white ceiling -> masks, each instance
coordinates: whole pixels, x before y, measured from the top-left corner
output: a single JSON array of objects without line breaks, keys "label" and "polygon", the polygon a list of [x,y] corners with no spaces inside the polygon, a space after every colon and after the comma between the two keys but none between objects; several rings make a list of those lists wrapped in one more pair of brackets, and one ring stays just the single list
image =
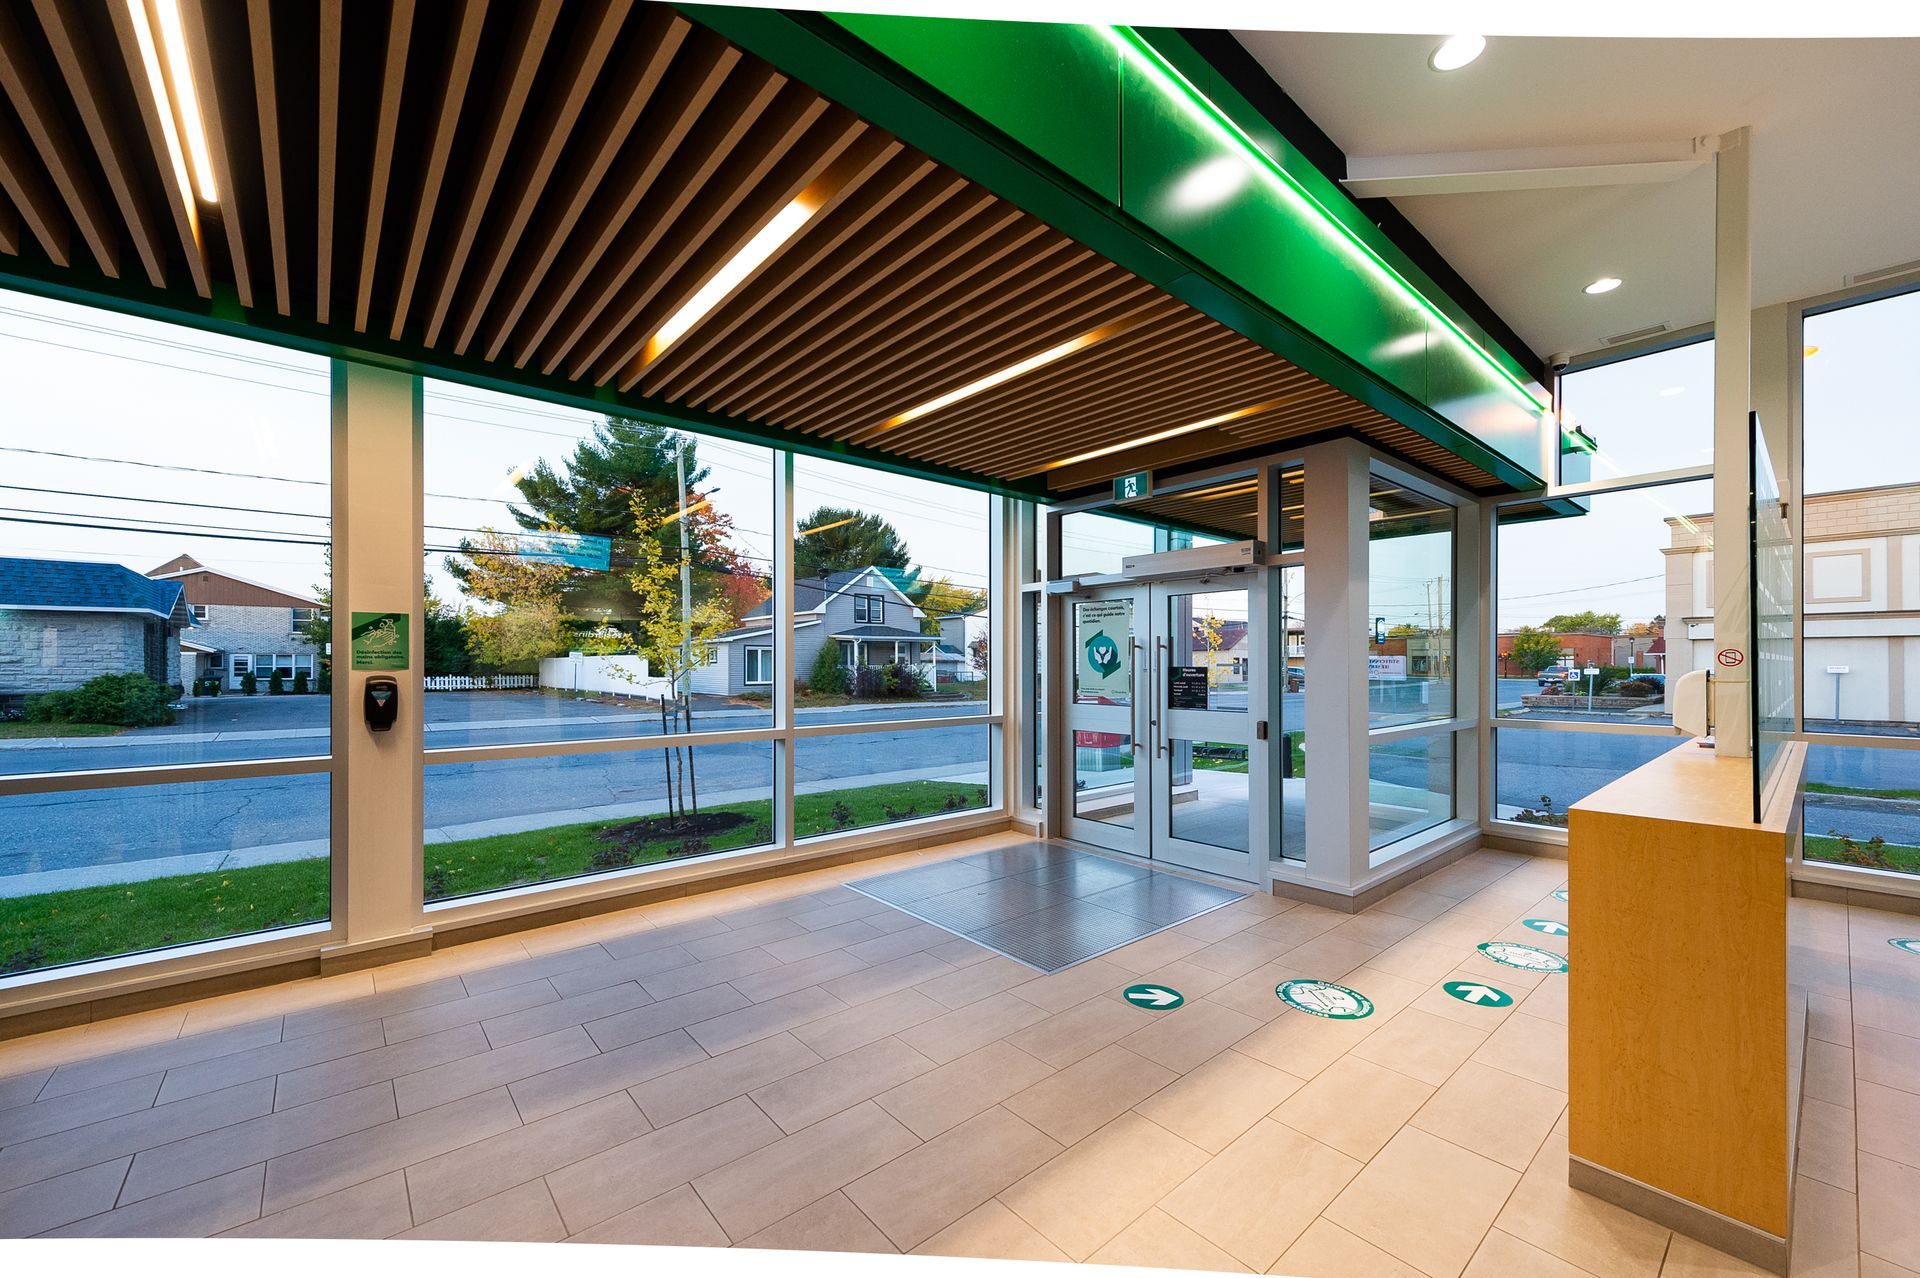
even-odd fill
[{"label": "white ceiling", "polygon": [[[1920,259],[1920,39],[1703,40],[1491,37],[1482,58],[1462,70],[1439,75],[1426,67],[1439,36],[1234,31],[1237,38],[1349,157],[1617,143],[1671,142],[1752,126],[1753,294],[1755,307],[1835,291],[1848,276]],[[1675,181],[1653,184],[1397,197],[1394,202],[1480,295],[1541,355],[1594,349],[1607,337],[1662,323],[1676,330],[1712,319],[1713,175],[1707,164]],[[1581,288],[1604,274],[1626,281],[1612,293],[1589,298]]]}]

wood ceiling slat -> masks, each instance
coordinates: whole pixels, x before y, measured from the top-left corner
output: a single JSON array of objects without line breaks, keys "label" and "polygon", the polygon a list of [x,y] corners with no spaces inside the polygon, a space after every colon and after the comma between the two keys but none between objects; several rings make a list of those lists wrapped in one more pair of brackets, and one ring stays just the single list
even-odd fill
[{"label": "wood ceiling slat", "polygon": [[62,267],[69,266],[70,225],[63,206],[31,151],[31,147],[10,111],[0,107],[0,181],[10,201],[49,259]]},{"label": "wood ceiling slat", "polygon": [[371,161],[369,191],[353,325],[356,332],[366,333],[369,324],[384,215],[389,199],[389,186],[408,57],[413,29],[414,0],[392,0],[385,44],[376,128]]},{"label": "wood ceiling slat", "polygon": [[6,199],[0,197],[0,253],[16,256],[21,252],[21,223],[19,215]]},{"label": "wood ceiling slat", "polygon": [[163,201],[196,294],[202,299],[212,296],[212,264],[208,258],[198,206],[186,171],[184,151],[177,162],[167,140],[167,130],[173,126],[170,116],[162,119],[167,107],[155,97],[130,12],[125,4],[108,4],[119,47],[120,55],[147,138],[148,147],[163,195]]},{"label": "wood ceiling slat", "polygon": [[[549,331],[564,317],[568,303],[591,275],[604,267],[604,258],[635,214],[644,197],[724,88],[745,84],[751,88],[731,94],[736,120],[744,107],[763,108],[786,81],[765,64],[744,61],[737,50],[711,37],[690,42],[684,77],[678,61],[673,68],[673,84],[661,86],[659,120],[650,113],[638,138],[643,155],[620,168],[624,182],[619,199],[596,198],[589,207],[590,219],[573,228],[539,291],[537,307],[529,298],[531,329],[518,336],[515,367],[524,367],[533,357]],[[507,331],[504,327],[487,354],[489,359],[497,358]]]},{"label": "wood ceiling slat", "polygon": [[[721,184],[711,182],[654,248],[636,288],[625,290],[589,333],[573,362],[575,378],[589,375],[594,384],[637,380],[638,371],[630,368],[654,333],[717,272],[791,203],[812,191],[816,207],[882,158],[893,139],[876,134],[849,112],[829,105],[794,140],[778,147],[765,165],[756,165],[730,194],[720,199]],[[764,261],[740,287],[747,289],[766,267]]]},{"label": "wood ceiling slat", "polygon": [[[1314,390],[1289,390],[1285,384],[1271,382],[1240,385],[1232,394],[1215,399],[1209,406],[1194,405],[1177,414],[1178,420],[1163,415],[1156,420],[1142,416],[1116,424],[1115,428],[1099,437],[1081,437],[1070,444],[1064,439],[1057,448],[1048,449],[1028,439],[1008,448],[998,460],[1012,470],[1024,474],[1061,469],[1060,460],[1173,429],[1259,404],[1272,404],[1277,406],[1245,420],[1263,419],[1287,412],[1295,400],[1313,397]],[[1170,438],[1178,439],[1209,433],[1218,438],[1224,427],[1217,425]],[[1034,436],[1045,438],[1045,428],[1035,427]],[[1129,453],[1146,445],[1133,444],[1125,450]],[[1111,454],[1119,464],[1127,458]]]},{"label": "wood ceiling slat", "polygon": [[139,158],[110,115],[113,101],[104,66],[82,26],[76,9],[61,0],[35,0],[34,8],[65,79],[89,139],[104,172],[124,224],[150,283],[157,288],[165,288],[166,270],[161,228],[157,225],[143,190],[139,189]]},{"label": "wood ceiling slat", "polygon": [[800,148],[802,164],[818,160],[821,141],[814,124],[829,116],[829,103],[803,87],[775,74],[765,90],[748,94],[734,113],[725,108],[699,123],[661,175],[645,218],[622,228],[610,251],[611,263],[603,261],[593,274],[585,303],[577,303],[541,363],[547,373],[571,360],[570,377],[585,378],[600,350],[616,338],[630,280],[640,294],[649,296],[704,235],[712,234],[792,148]]},{"label": "wood ceiling slat", "polygon": [[53,184],[104,276],[119,278],[119,243],[114,218],[85,164],[86,149],[72,135],[60,111],[60,96],[33,59],[20,16],[24,11],[11,4],[0,4],[0,81]]},{"label": "wood ceiling slat", "polygon": [[274,66],[271,0],[247,0],[247,17],[253,67],[264,198],[276,311],[283,316],[291,316],[291,282],[282,153],[279,97]]},{"label": "wood ceiling slat", "polygon": [[556,4],[520,4],[510,11],[506,64],[512,68],[504,91],[485,95],[485,118],[478,130],[483,142],[478,163],[465,166],[466,181],[454,223],[458,228],[442,266],[424,336],[425,345],[437,346],[457,286],[487,210],[487,199],[496,188],[560,12]]},{"label": "wood ceiling slat", "polygon": [[426,165],[417,190],[412,235],[402,261],[401,276],[392,309],[389,337],[397,341],[403,333],[440,199],[440,193],[488,11],[487,0],[465,0],[460,7],[460,20],[443,81]]},{"label": "wood ceiling slat", "polygon": [[761,288],[738,294],[718,311],[713,322],[702,324],[645,371],[640,384],[644,393],[674,399],[677,387],[712,375],[718,362],[726,360],[733,349],[753,347],[872,255],[889,235],[896,235],[966,187],[959,178],[928,182],[938,171],[931,159],[897,148],[866,197],[823,214],[820,227],[792,252],[777,255],[763,276]]},{"label": "wood ceiling slat", "polygon": [[[582,138],[553,182],[560,199],[546,201],[525,240],[534,250],[513,257],[504,286],[507,304],[492,326],[484,358],[496,360],[551,270],[558,269],[563,275],[579,271],[594,250],[582,246],[610,233],[631,210],[658,167],[641,162],[622,171],[629,183],[613,214],[602,186],[643,113],[653,104],[668,74],[692,83],[687,102],[677,109],[668,103],[657,110],[670,116],[647,131],[671,139],[680,135],[741,58],[736,50],[663,10],[650,10],[649,20],[668,20],[656,39],[642,38],[637,66],[627,61],[602,78],[620,91],[589,118]],[[464,353],[487,308],[484,296],[475,305],[457,349]],[[578,232],[578,224],[590,208],[599,210],[594,231]],[[501,253],[516,253],[524,241],[503,240]],[[562,260],[563,247],[571,256]]]},{"label": "wood ceiling slat", "polygon": [[911,292],[963,287],[974,274],[1047,234],[1044,229],[1026,223],[983,191],[974,191],[928,220],[919,254],[875,257],[870,268],[778,342],[742,354],[708,386],[687,395],[689,402],[734,416],[751,416],[754,395],[773,393],[777,379],[796,367],[821,367],[816,357],[881,308],[896,304],[897,313],[912,313],[906,298]]},{"label": "wood ceiling slat", "polygon": [[[699,251],[629,328],[629,337],[624,350],[618,348],[606,367],[617,370],[616,379],[623,392],[632,388],[653,363],[652,334],[713,279],[739,251],[732,247],[756,237],[766,222],[758,219],[753,227],[727,226]],[[870,209],[876,205],[864,189],[865,183],[903,149],[898,141],[847,116],[854,133],[819,174],[793,197],[772,201],[775,215],[798,199],[815,210],[800,235],[831,225],[841,204],[857,198]],[[776,253],[744,277],[675,344],[676,348],[689,343],[711,326],[706,321],[725,316],[730,302],[749,298],[752,306],[775,294],[796,268],[816,256],[796,245],[796,251]],[[784,270],[776,263],[792,263]]]},{"label": "wood ceiling slat", "polygon": [[316,118],[316,175],[317,215],[315,241],[316,320],[323,325],[330,323],[333,284],[334,198],[338,175],[339,118],[343,47],[343,0],[320,0],[318,11]]},{"label": "wood ceiling slat", "polygon": [[233,159],[240,144],[237,125],[246,113],[228,111],[222,97],[237,94],[237,86],[230,86],[216,75],[212,57],[213,43],[210,19],[203,0],[179,0],[185,39],[188,46],[201,124],[217,189],[220,228],[231,258],[235,291],[241,306],[250,309],[254,306],[252,278],[247,242],[248,213],[245,194],[239,189]]}]

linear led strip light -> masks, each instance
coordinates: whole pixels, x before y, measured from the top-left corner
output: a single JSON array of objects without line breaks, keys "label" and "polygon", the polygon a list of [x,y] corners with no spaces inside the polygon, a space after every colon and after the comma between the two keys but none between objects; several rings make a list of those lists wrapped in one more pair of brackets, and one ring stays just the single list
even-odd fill
[{"label": "linear led strip light", "polygon": [[[213,173],[210,148],[199,106],[178,0],[153,0],[151,17],[146,0],[125,0],[142,61],[159,114],[162,131],[181,193],[190,203],[196,190],[200,199],[209,204],[218,204],[218,192]],[[153,28],[158,23],[158,42]],[[189,182],[189,157],[192,177]]]},{"label": "linear led strip light", "polygon": [[1311,209],[1332,226],[1359,255],[1513,387],[1536,411],[1548,409],[1527,387],[1399,272],[1394,266],[1247,135],[1233,119],[1129,26],[1103,26],[1094,28],[1123,54],[1138,57],[1169,97],[1183,104],[1206,126],[1237,149],[1280,190]]},{"label": "linear led strip light", "polygon": [[1293,396],[1241,408],[1168,429],[1132,438],[1051,462],[1039,468],[1040,473],[1055,470],[1108,456],[1123,451],[1159,442],[1272,410],[1294,402]]}]

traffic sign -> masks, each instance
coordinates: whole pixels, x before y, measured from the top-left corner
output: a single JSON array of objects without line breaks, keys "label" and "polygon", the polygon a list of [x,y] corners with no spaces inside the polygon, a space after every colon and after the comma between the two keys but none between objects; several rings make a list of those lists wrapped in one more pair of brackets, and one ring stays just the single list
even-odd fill
[{"label": "traffic sign", "polygon": [[1138,984],[1127,987],[1123,992],[1123,997],[1132,1004],[1151,1010],[1171,1010],[1184,1004],[1184,997],[1179,991],[1155,984]]},{"label": "traffic sign", "polygon": [[1495,1008],[1510,1006],[1514,1001],[1513,997],[1504,991],[1478,982],[1464,981],[1447,981],[1441,987],[1450,996],[1473,1005]]},{"label": "traffic sign", "polygon": [[1489,960],[1517,969],[1549,973],[1563,973],[1567,971],[1567,959],[1557,953],[1537,947],[1515,942],[1495,941],[1480,944],[1477,948]]},{"label": "traffic sign", "polygon": [[1354,990],[1330,982],[1297,979],[1284,982],[1276,987],[1276,995],[1291,1007],[1317,1017],[1340,1020],[1360,1019],[1371,1015],[1374,1010],[1373,1002]]},{"label": "traffic sign", "polygon": [[1568,901],[1569,890],[1565,888],[1554,890],[1551,894],[1553,898],[1563,903]]},{"label": "traffic sign", "polygon": [[1920,938],[1893,938],[1888,941],[1891,946],[1910,954],[1920,956]]},{"label": "traffic sign", "polygon": [[1568,936],[1568,928],[1566,924],[1553,919],[1539,919],[1535,918],[1522,920],[1523,926],[1541,933],[1554,936]]}]

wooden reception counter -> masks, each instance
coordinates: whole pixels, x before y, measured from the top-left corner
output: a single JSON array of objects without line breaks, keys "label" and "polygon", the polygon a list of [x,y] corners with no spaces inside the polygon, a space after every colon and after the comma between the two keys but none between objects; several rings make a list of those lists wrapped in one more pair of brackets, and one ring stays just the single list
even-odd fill
[{"label": "wooden reception counter", "polygon": [[1799,1056],[1804,1040],[1804,1009],[1789,995],[1787,915],[1790,841],[1798,835],[1805,746],[1788,743],[1763,821],[1754,823],[1750,759],[1726,758],[1689,741],[1572,806],[1569,830],[1569,1183],[1777,1273],[1785,1273]]}]

